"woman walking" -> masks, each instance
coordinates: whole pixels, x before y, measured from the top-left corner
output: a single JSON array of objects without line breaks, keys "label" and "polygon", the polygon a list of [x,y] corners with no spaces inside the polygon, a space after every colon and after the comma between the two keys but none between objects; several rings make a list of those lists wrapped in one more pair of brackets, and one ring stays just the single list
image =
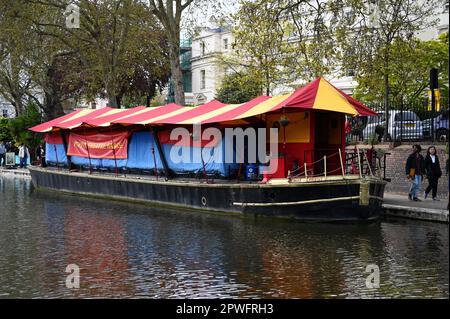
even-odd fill
[{"label": "woman walking", "polygon": [[418,197],[419,192],[422,182],[425,171],[424,157],[420,153],[422,149],[418,143],[413,146],[413,151],[407,159],[405,168],[405,172],[407,177],[411,184],[408,196],[410,200],[417,201],[422,201]]},{"label": "woman walking", "polygon": [[429,184],[425,191],[424,198],[426,199],[431,190],[432,193],[432,199],[437,201],[437,193],[438,179],[442,176],[442,172],[440,166],[439,158],[438,158],[435,146],[430,146],[427,151],[425,159],[425,168],[426,174]]}]

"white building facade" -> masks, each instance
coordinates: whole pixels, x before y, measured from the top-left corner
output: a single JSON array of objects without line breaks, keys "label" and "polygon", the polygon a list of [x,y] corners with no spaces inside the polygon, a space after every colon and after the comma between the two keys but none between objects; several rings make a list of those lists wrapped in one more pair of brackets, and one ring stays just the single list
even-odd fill
[{"label": "white building facade", "polygon": [[192,57],[191,61],[192,75],[192,91],[194,98],[195,104],[203,104],[214,99],[223,77],[228,70],[218,62],[218,58],[222,55],[232,53],[233,36],[229,29],[221,28],[212,28],[210,29],[203,29],[198,36],[193,39],[192,44]]},{"label": "white building facade", "polygon": [[7,101],[1,96],[0,97],[0,117],[7,118],[12,118],[16,116],[15,108]]}]

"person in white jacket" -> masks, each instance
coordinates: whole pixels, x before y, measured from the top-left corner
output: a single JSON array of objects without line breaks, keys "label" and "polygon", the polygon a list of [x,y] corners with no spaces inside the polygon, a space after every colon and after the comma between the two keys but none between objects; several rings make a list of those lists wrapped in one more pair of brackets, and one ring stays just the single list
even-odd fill
[{"label": "person in white jacket", "polygon": [[27,166],[27,162],[28,158],[30,158],[29,148],[22,143],[19,147],[19,154],[20,164],[20,168],[26,168]]}]

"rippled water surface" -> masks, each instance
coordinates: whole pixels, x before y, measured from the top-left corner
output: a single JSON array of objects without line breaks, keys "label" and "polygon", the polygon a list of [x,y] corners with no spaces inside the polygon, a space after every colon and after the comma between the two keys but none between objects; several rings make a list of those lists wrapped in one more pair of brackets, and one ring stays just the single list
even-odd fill
[{"label": "rippled water surface", "polygon": [[[210,298],[233,297],[248,298],[324,298],[421,297],[449,298],[449,266],[448,225],[415,221],[389,220],[368,224],[311,224],[264,219],[250,219],[157,209],[149,207],[34,190],[29,180],[0,177],[0,297],[83,297]],[[80,290],[66,289],[66,267],[69,263],[80,266]],[[380,287],[375,289],[366,288],[366,267],[371,263],[380,268]]]}]

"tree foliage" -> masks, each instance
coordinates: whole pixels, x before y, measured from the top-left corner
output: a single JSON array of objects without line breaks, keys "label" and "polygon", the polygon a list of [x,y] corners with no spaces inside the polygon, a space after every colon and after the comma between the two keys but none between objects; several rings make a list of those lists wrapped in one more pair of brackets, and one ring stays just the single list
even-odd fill
[{"label": "tree foliage", "polygon": [[233,31],[235,39],[234,47],[236,52],[236,56],[226,57],[226,63],[234,65],[238,68],[245,68],[254,78],[263,83],[264,93],[269,95],[275,87],[289,83],[305,82],[330,71],[334,64],[335,47],[332,35],[333,30],[330,24],[330,4],[325,2],[302,0],[298,1],[290,0],[258,0],[254,1],[242,0],[240,9],[234,16],[235,25]]},{"label": "tree foliage", "polygon": [[30,102],[26,107],[24,112],[19,116],[13,119],[8,119],[8,127],[13,143],[18,144],[23,143],[29,147],[34,150],[41,141],[41,137],[39,135],[35,134],[27,129],[40,123],[41,114],[39,113],[38,106]]},{"label": "tree foliage", "polygon": [[258,83],[255,79],[247,73],[234,73],[223,76],[225,77],[222,80],[221,86],[218,91],[215,98],[223,103],[233,104],[237,104],[246,102],[260,95],[261,93],[262,83]]},{"label": "tree foliage", "polygon": [[[169,72],[168,47],[166,34],[151,11],[141,0],[122,0],[100,1],[83,0],[71,1],[80,9],[80,27],[71,28],[67,26],[65,13],[68,2],[57,0],[40,1],[28,0],[0,0],[1,9],[5,9],[0,16],[0,52],[2,59],[0,65],[0,94],[12,96],[15,91],[2,83],[1,78],[2,73],[9,73],[14,62],[22,74],[15,78],[25,83],[22,96],[26,96],[41,108],[47,118],[59,115],[62,111],[62,104],[66,101],[83,99],[88,101],[98,97],[106,97],[111,107],[118,107],[125,96],[136,97],[147,96],[151,97],[167,83]],[[14,49],[16,43],[22,44]]]},{"label": "tree foliage", "polygon": [[3,141],[11,141],[12,139],[12,138],[9,127],[9,119],[0,117],[0,142]]},{"label": "tree foliage", "polygon": [[[394,41],[392,45],[391,63],[392,67],[389,78],[390,95],[390,100],[398,105],[401,103],[409,104],[425,96],[429,87],[429,73],[431,68],[437,68],[439,71],[440,87],[443,96],[448,95],[448,79],[449,59],[448,32],[441,35],[438,40],[422,41],[415,39],[407,42],[399,40]],[[375,102],[383,99],[385,90],[385,84],[378,79],[383,78],[383,70],[382,66],[373,65],[372,73],[366,74],[357,75],[358,85],[355,91],[355,96],[359,99],[369,102]]]},{"label": "tree foliage", "polygon": [[[379,0],[375,1],[355,0],[344,0],[335,2],[334,9],[336,22],[336,38],[341,49],[340,54],[341,67],[343,72],[349,69],[354,71],[358,82],[382,83],[383,89],[384,110],[387,114],[390,110],[391,86],[391,79],[396,71],[395,58],[398,47],[409,46],[413,48],[416,34],[437,22],[432,16],[438,4],[437,0],[418,1],[414,0]],[[386,121],[386,126],[389,126],[389,116]],[[389,138],[387,129],[385,138]]]}]

